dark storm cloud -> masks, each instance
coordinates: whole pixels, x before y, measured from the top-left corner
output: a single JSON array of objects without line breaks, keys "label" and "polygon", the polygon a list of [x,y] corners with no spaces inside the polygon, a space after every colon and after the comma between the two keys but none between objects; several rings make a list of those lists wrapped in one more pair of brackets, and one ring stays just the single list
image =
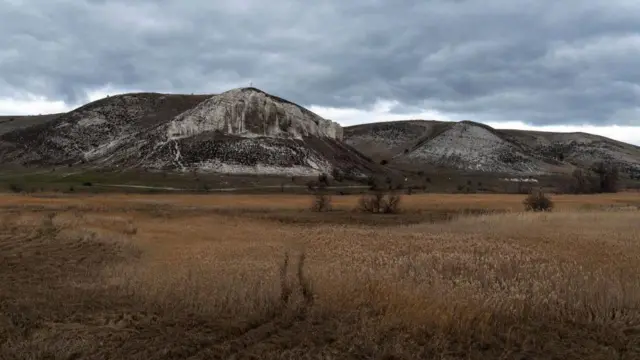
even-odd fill
[{"label": "dark storm cloud", "polygon": [[89,91],[105,87],[127,90],[213,93],[252,83],[260,88],[304,105],[369,108],[379,99],[398,101],[397,112],[422,107],[481,121],[518,120],[540,125],[575,123],[640,125],[640,66],[640,3],[634,0],[535,0],[386,1],[378,0],[329,1],[243,0],[232,1],[212,0],[108,0],[0,0],[0,97],[18,97],[25,94],[42,95],[74,104],[85,101]]}]

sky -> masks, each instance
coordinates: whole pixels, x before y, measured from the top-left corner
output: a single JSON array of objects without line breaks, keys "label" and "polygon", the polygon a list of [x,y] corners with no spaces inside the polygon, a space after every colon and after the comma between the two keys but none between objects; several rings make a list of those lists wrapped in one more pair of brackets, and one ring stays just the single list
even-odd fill
[{"label": "sky", "polygon": [[640,0],[328,0],[311,2],[299,0],[0,0],[0,115],[38,114],[66,111],[110,94],[137,91],[177,93],[214,93],[251,85],[304,106],[320,115],[346,125],[369,122],[408,119],[471,120],[502,128],[591,132],[640,145]]}]

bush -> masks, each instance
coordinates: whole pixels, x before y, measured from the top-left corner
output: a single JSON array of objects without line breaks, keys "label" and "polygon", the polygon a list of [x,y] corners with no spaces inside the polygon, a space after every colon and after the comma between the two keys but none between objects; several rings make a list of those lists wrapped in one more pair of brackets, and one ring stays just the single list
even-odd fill
[{"label": "bush", "polygon": [[331,198],[328,194],[324,193],[316,193],[314,196],[314,200],[312,204],[311,210],[315,212],[324,212],[331,211]]},{"label": "bush", "polygon": [[581,169],[576,169],[572,174],[571,186],[570,187],[569,192],[577,194],[587,194],[596,192],[595,186],[591,180],[585,172]]},{"label": "bush", "polygon": [[319,186],[315,191],[314,198],[311,206],[311,210],[315,212],[322,212],[331,211],[332,207],[331,206],[331,197],[326,191],[325,186]]},{"label": "bush", "polygon": [[327,186],[329,185],[329,178],[328,174],[324,173],[323,173],[319,175],[318,176],[318,182]]},{"label": "bush", "polygon": [[12,183],[13,184],[9,184],[9,187],[12,192],[16,193],[20,193],[24,191],[23,187],[18,184]]},{"label": "bush", "polygon": [[594,164],[592,169],[599,177],[599,184],[598,188],[599,192],[606,193],[614,193],[618,191],[619,172],[619,168],[615,165],[609,164],[602,162],[598,162]]},{"label": "bush", "polygon": [[546,211],[550,211],[553,209],[554,205],[551,199],[540,190],[538,190],[530,193],[523,202],[526,211],[532,211],[537,212]]},{"label": "bush", "polygon": [[614,193],[618,191],[619,174],[619,170],[617,166],[601,162],[597,162],[592,166],[591,171],[585,171],[581,169],[577,169],[573,172],[569,192],[577,194],[610,193]]},{"label": "bush", "polygon": [[369,194],[362,197],[359,201],[358,210],[362,212],[372,213],[393,214],[398,213],[400,209],[400,204],[401,196],[394,194],[385,194],[381,192],[378,192],[374,194]]}]

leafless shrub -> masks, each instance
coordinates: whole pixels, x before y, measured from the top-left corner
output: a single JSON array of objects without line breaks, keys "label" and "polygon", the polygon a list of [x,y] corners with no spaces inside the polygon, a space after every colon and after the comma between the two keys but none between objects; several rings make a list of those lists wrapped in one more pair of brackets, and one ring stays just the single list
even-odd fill
[{"label": "leafless shrub", "polygon": [[365,195],[359,199],[358,210],[363,212],[374,213],[379,213],[381,208],[381,203],[383,202],[384,194],[380,192],[373,194]]},{"label": "leafless shrub", "polygon": [[572,173],[571,181],[569,185],[568,192],[576,194],[611,193],[616,193],[619,189],[619,168],[615,165],[610,164],[603,162],[596,162],[589,170],[577,169]]},{"label": "leafless shrub", "polygon": [[400,204],[401,198],[399,195],[395,194],[388,194],[387,197],[385,204],[384,202],[383,212],[386,213],[398,213],[399,211]]},{"label": "leafless shrub", "polygon": [[594,192],[594,187],[592,182],[589,178],[587,173],[581,169],[576,169],[572,174],[572,179],[569,191],[576,194],[586,194]]},{"label": "leafless shrub", "polygon": [[365,195],[359,199],[358,210],[362,212],[373,213],[394,214],[399,212],[400,208],[400,202],[401,198],[399,195],[390,193],[386,194],[382,192],[375,192],[377,193]]},{"label": "leafless shrub", "polygon": [[327,188],[327,182],[319,182],[316,184],[308,186],[310,190],[314,192],[314,196],[313,201],[311,206],[311,210],[315,212],[320,212],[331,211],[331,197],[328,193]]},{"label": "leafless shrub", "polygon": [[523,202],[526,211],[532,211],[537,212],[546,211],[550,211],[553,209],[554,205],[551,199],[540,190],[536,190],[538,191],[533,191],[527,196]]},{"label": "leafless shrub", "polygon": [[324,173],[320,173],[322,174],[318,175],[318,182],[320,185],[329,186],[329,178],[328,174]]},{"label": "leafless shrub", "polygon": [[594,164],[592,170],[599,176],[598,192],[605,193],[614,193],[618,191],[619,173],[619,168],[615,165],[603,162],[598,162]]},{"label": "leafless shrub", "polygon": [[324,191],[319,191],[315,192],[311,208],[312,211],[317,212],[324,212],[331,211],[332,208],[331,203],[331,196]]}]

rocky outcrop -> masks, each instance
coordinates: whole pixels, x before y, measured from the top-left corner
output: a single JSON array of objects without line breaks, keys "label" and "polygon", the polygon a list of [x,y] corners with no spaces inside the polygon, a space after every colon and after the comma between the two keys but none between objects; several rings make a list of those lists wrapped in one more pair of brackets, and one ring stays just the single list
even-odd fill
[{"label": "rocky outcrop", "polygon": [[308,175],[340,169],[347,174],[360,175],[388,171],[380,163],[426,169],[441,167],[470,171],[510,173],[516,175],[570,172],[576,167],[589,168],[596,160],[616,164],[626,173],[640,175],[640,147],[589,134],[579,133],[568,134],[494,129],[485,125],[468,121],[450,122],[414,120],[367,124],[344,128],[298,105],[254,88],[241,88],[214,95],[181,95],[150,93],[135,93],[109,97],[88,104],[68,113],[29,118],[22,123],[19,117],[0,118],[0,162],[39,165],[81,164],[91,167],[148,168],[187,171],[193,169],[229,173]]},{"label": "rocky outcrop", "polygon": [[339,124],[323,118],[297,105],[275,97],[253,88],[244,88],[231,90],[212,97],[204,101],[196,107],[183,113],[171,121],[167,130],[167,136],[171,139],[185,138],[206,132],[215,131],[225,134],[247,137],[279,137],[297,139],[302,139],[306,137],[326,137],[342,141],[343,135],[342,129]]},{"label": "rocky outcrop", "polygon": [[6,146],[0,155],[3,161],[10,162],[26,163],[34,165],[52,165],[82,163],[96,163],[115,164],[125,158],[140,155],[136,149],[143,146],[152,138],[156,128],[166,123],[174,117],[203,101],[207,96],[168,95],[153,93],[136,93],[109,97],[85,105],[68,113],[61,114],[47,122],[42,122],[34,126],[7,132],[0,137],[0,141]]},{"label": "rocky outcrop", "polygon": [[[360,166],[353,167],[349,160],[341,163],[326,151],[314,147],[312,139],[324,139],[340,142],[343,137],[342,127],[336,123],[325,119],[302,107],[254,88],[242,88],[228,91],[211,97],[194,107],[177,116],[158,130],[158,139],[154,145],[155,153],[147,158],[152,160],[143,162],[142,166],[155,167],[171,167],[230,173],[246,173],[308,175],[330,172],[336,167],[341,167],[348,171],[357,170]],[[352,161],[358,161],[352,157]]]},{"label": "rocky outcrop", "polygon": [[345,128],[345,142],[364,153],[371,156],[383,154],[385,160],[399,165],[417,168],[430,165],[467,171],[475,171],[495,173],[528,174],[569,173],[576,167],[588,168],[597,161],[604,161],[618,165],[622,171],[631,174],[640,172],[640,147],[585,133],[560,133],[506,130],[497,130],[485,125],[468,121],[450,122],[410,120],[392,122],[381,124],[367,124]]},{"label": "rocky outcrop", "polygon": [[6,162],[40,165],[79,164],[97,167],[130,167],[175,170],[198,170],[231,173],[310,175],[332,171],[335,167],[354,175],[362,175],[375,170],[378,165],[343,143],[343,131],[341,126],[289,101],[273,96],[254,88],[233,89],[218,95],[175,95],[148,93],[128,94],[102,99],[33,126],[7,132],[0,136],[0,158]]},{"label": "rocky outcrop", "polygon": [[457,169],[464,170],[487,172],[516,173],[541,173],[542,169],[537,160],[522,152],[518,147],[502,138],[491,129],[468,122],[461,122],[454,124],[448,129],[433,138],[414,148],[406,155],[409,159],[426,162],[434,165],[445,166]]}]

